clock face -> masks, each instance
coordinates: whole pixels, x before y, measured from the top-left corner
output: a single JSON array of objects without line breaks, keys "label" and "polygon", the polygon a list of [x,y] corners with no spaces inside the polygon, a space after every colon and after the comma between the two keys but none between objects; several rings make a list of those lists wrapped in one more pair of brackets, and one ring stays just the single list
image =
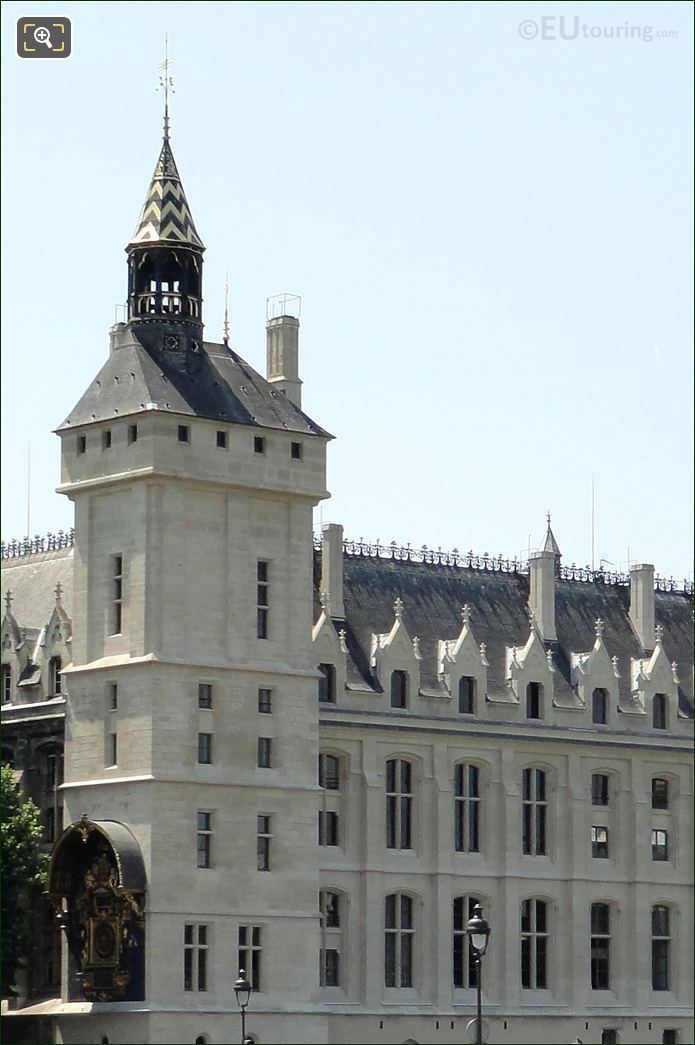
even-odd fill
[{"label": "clock face", "polygon": [[116,948],[116,935],[113,926],[108,922],[101,922],[95,929],[93,937],[94,947],[99,958],[105,960],[113,956]]}]

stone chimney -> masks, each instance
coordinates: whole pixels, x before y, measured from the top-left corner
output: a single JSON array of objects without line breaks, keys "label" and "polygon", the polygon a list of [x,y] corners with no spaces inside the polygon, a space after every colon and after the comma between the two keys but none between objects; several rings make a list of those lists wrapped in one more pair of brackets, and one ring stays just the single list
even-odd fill
[{"label": "stone chimney", "polygon": [[267,379],[272,385],[285,394],[294,405],[301,408],[301,384],[298,371],[298,346],[299,318],[287,315],[282,315],[269,319],[266,324],[267,338]]},{"label": "stone chimney", "polygon": [[336,618],[345,618],[343,591],[343,527],[338,524],[324,524],[322,530],[321,591],[328,593],[330,612],[330,616]]},{"label": "stone chimney", "polygon": [[553,551],[543,550],[530,555],[529,562],[530,578],[529,605],[534,615],[541,634],[544,641],[553,641],[557,639],[555,623],[555,590],[556,556]]},{"label": "stone chimney", "polygon": [[631,622],[644,650],[653,650],[655,645],[655,608],[654,585],[654,566],[650,564],[636,564],[630,568],[630,605],[629,614]]}]

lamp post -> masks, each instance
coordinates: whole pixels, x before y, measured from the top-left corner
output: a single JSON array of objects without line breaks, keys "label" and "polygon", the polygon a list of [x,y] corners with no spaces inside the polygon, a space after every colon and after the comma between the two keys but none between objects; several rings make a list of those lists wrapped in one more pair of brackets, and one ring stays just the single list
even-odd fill
[{"label": "lamp post", "polygon": [[246,974],[244,970],[240,969],[238,978],[234,986],[237,1003],[241,1012],[241,1041],[242,1045],[247,1041],[245,1018],[246,1007],[248,1006],[252,989],[252,985],[246,978]]},{"label": "lamp post", "polygon": [[470,952],[475,961],[476,969],[477,1003],[476,1038],[477,1045],[482,1045],[483,1041],[482,1014],[482,960],[487,948],[491,931],[489,923],[483,916],[483,908],[479,905],[475,905],[473,913],[466,926],[469,942]]}]

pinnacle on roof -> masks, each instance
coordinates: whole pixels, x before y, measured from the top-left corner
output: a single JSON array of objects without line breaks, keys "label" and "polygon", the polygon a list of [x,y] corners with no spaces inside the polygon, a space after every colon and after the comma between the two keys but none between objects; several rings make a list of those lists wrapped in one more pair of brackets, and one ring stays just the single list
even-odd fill
[{"label": "pinnacle on roof", "polygon": [[135,231],[128,245],[128,251],[135,246],[152,243],[188,246],[198,250],[205,249],[196,229],[174,158],[168,135],[168,128],[165,124],[165,134],[161,150]]},{"label": "pinnacle on roof", "polygon": [[561,552],[552,531],[550,523],[550,513],[547,514],[547,530],[544,544],[542,550],[544,552],[549,552],[556,556],[561,556]]}]

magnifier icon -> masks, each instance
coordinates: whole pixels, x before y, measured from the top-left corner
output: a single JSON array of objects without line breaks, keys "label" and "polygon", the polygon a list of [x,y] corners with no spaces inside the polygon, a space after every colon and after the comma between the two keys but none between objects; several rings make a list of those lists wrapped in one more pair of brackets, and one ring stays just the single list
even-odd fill
[{"label": "magnifier icon", "polygon": [[36,42],[44,44],[48,49],[52,49],[52,45],[50,39],[50,31],[44,26],[39,26],[34,31],[34,38]]}]

